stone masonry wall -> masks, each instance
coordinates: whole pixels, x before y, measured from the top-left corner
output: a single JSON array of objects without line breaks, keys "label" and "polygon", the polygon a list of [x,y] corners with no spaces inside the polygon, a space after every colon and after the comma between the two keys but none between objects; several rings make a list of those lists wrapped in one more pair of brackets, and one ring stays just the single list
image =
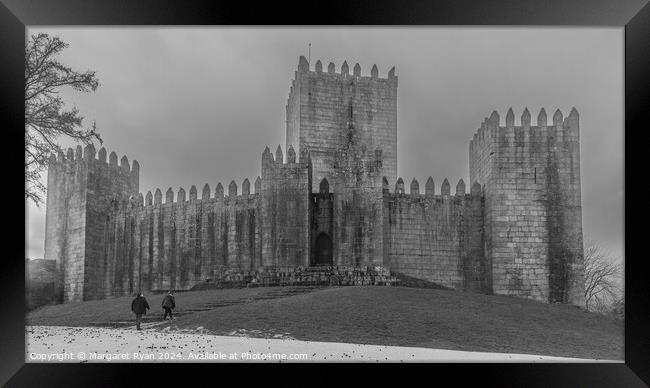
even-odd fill
[{"label": "stone masonry wall", "polygon": [[389,192],[388,188],[384,188],[384,219],[386,256],[387,264],[391,271],[426,280],[451,288],[483,292],[489,292],[486,281],[486,269],[483,251],[483,205],[479,185],[474,186],[471,194],[465,194],[465,183],[461,180],[457,186],[455,195],[451,195],[449,182],[445,179],[442,185],[440,195],[435,195],[433,179],[429,179],[424,193],[420,193],[418,181],[412,180],[410,194],[405,193],[403,182],[401,178],[397,181],[394,193]]},{"label": "stone masonry wall", "polygon": [[268,267],[275,266],[306,266],[310,264],[311,246],[311,190],[311,162],[307,150],[302,151],[298,161],[294,149],[290,146],[287,151],[286,162],[280,146],[276,151],[275,159],[269,149],[265,149],[262,155],[261,207],[260,213],[262,225],[262,256],[264,260],[263,265]]},{"label": "stone masonry wall", "polygon": [[234,181],[230,183],[226,197],[219,183],[212,198],[208,183],[204,186],[200,200],[195,186],[191,187],[188,199],[184,189],[179,189],[175,201],[173,191],[168,188],[164,203],[159,188],[154,196],[149,191],[144,202],[141,194],[134,200],[120,203],[118,209],[112,213],[109,221],[105,281],[107,285],[104,296],[130,295],[138,291],[188,290],[196,284],[213,278],[226,269],[253,270],[261,266],[261,240],[259,218],[260,193],[251,194],[249,182],[245,180],[239,195]]},{"label": "stone masonry wall", "polygon": [[85,246],[85,199],[86,177],[85,169],[83,164],[74,162],[74,151],[69,148],[67,158],[61,153],[57,156],[50,159],[48,170],[48,186],[46,208],[46,230],[44,259],[49,260],[55,260],[61,274],[62,298],[64,302],[83,300]]},{"label": "stone masonry wall", "polygon": [[356,117],[351,108],[346,129],[340,129],[345,139],[334,156],[329,174],[333,189],[333,260],[336,265],[359,266],[383,265],[383,209],[382,186],[383,162],[382,150],[368,151],[367,142],[355,122]]},{"label": "stone masonry wall", "polygon": [[86,160],[90,167],[87,173],[86,212],[85,251],[85,270],[84,274],[85,284],[83,300],[102,298],[105,293],[104,289],[105,284],[102,280],[105,269],[104,260],[106,252],[107,222],[109,215],[117,202],[124,201],[138,193],[139,179],[139,164],[135,159],[131,167],[126,156],[122,157],[118,166],[116,153],[112,151],[106,164],[105,151],[100,149],[99,159],[95,159],[93,146],[88,146],[86,154]]},{"label": "stone masonry wall", "polygon": [[333,199],[333,249],[335,265],[362,266],[383,265],[383,241],[383,201],[381,187],[381,164],[376,165],[382,161],[365,160],[364,178],[356,182],[352,179],[335,179]]},{"label": "stone masonry wall", "polygon": [[564,121],[559,110],[554,114],[553,125],[547,126],[546,112],[542,109],[537,120],[537,126],[531,126],[530,114],[526,108],[521,119],[522,125],[515,127],[512,109],[506,115],[506,126],[500,126],[498,113],[494,112],[484,122],[470,144],[470,179],[478,181],[483,187],[485,199],[486,254],[491,269],[490,274],[493,292],[551,302],[558,302],[582,305],[583,269],[579,166],[579,151],[577,121],[577,113],[574,109],[568,119]]}]

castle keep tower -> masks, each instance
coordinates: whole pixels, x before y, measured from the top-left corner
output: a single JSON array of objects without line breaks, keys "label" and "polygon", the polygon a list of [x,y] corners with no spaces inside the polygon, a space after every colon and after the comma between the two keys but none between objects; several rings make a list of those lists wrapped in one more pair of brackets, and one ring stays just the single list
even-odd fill
[{"label": "castle keep tower", "polygon": [[583,295],[584,281],[580,175],[579,114],[574,107],[566,119],[558,109],[554,114],[550,126],[544,108],[539,113],[536,126],[532,126],[530,112],[526,108],[521,117],[521,126],[514,126],[514,114],[511,108],[507,113],[504,126],[500,126],[500,118],[496,111],[486,118],[470,143],[470,179],[482,185],[485,198],[485,253],[490,269],[487,279],[494,293],[521,296],[544,301],[584,305]]},{"label": "castle keep tower", "polygon": [[118,156],[112,151],[107,164],[106,151],[103,147],[95,158],[95,150],[92,144],[87,146],[83,152],[81,146],[77,146],[76,152],[69,148],[65,157],[62,152],[56,158],[53,154],[49,161],[46,212],[45,259],[56,260],[61,276],[60,282],[62,289],[64,302],[92,299],[104,296],[104,275],[107,259],[107,227],[113,207],[138,193],[139,179],[139,163],[134,160],[131,167],[125,155],[118,166]]},{"label": "castle keep tower", "polygon": [[317,193],[319,183],[326,177],[331,184],[331,173],[338,150],[346,145],[345,135],[347,128],[349,106],[353,105],[356,130],[358,130],[360,143],[365,144],[368,150],[374,150],[378,148],[382,149],[384,175],[394,183],[397,172],[397,80],[394,67],[389,71],[387,78],[380,78],[376,64],[372,68],[369,76],[362,76],[360,64],[356,64],[351,73],[346,61],[341,67],[340,73],[336,73],[334,64],[330,63],[324,72],[322,62],[316,61],[314,72],[310,70],[306,57],[301,56],[290,90],[286,110],[286,147],[292,146],[298,154],[305,146],[309,149],[313,165],[313,191]]}]

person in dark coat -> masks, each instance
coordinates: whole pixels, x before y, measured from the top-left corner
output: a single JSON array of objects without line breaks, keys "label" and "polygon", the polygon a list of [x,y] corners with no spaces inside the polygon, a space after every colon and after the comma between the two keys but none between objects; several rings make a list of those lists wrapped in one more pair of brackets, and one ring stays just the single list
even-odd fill
[{"label": "person in dark coat", "polygon": [[143,294],[144,293],[139,293],[136,297],[132,302],[131,310],[135,313],[136,317],[136,324],[137,330],[141,330],[141,326],[140,328],[143,313],[146,314],[147,309],[151,309],[146,299]]},{"label": "person in dark coat", "polygon": [[163,319],[166,320],[168,315],[169,315],[170,319],[174,319],[173,316],[172,311],[175,307],[175,299],[172,291],[169,291],[167,295],[164,298],[162,302],[162,306],[164,310],[164,314]]}]

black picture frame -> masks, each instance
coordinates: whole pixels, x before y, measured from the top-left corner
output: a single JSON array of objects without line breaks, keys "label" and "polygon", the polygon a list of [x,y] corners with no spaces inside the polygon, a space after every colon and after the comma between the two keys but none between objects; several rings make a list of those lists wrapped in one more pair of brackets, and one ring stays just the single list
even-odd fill
[{"label": "black picture frame", "polygon": [[[216,383],[218,375],[232,374],[248,385],[255,374],[263,381],[278,380],[277,374],[285,374],[279,382],[304,382],[284,367],[266,365],[266,373],[250,373],[251,364],[236,366],[237,371],[231,372],[232,364],[192,366],[148,365],[81,365],[25,364],[25,344],[24,257],[17,243],[25,231],[18,228],[19,207],[12,205],[20,202],[18,186],[23,185],[20,162],[24,157],[18,143],[23,142],[24,82],[24,43],[26,26],[68,25],[307,25],[450,25],[625,26],[625,192],[630,193],[625,202],[625,299],[626,307],[625,334],[625,364],[427,364],[418,369],[427,384],[443,383],[446,377],[460,383],[477,382],[483,385],[514,386],[642,386],[650,383],[650,342],[648,312],[650,299],[648,254],[638,247],[645,237],[643,223],[634,224],[634,219],[642,220],[645,190],[643,190],[645,144],[639,138],[646,129],[650,102],[650,6],[647,0],[512,0],[490,1],[462,0],[394,2],[378,1],[259,3],[224,1],[134,1],[124,0],[102,1],[76,0],[0,0],[0,121],[5,141],[4,198],[4,216],[3,248],[10,248],[3,258],[0,273],[1,281],[0,382],[9,386],[96,385],[114,386],[138,376],[150,382],[167,377],[160,373],[163,369],[175,375],[191,374],[194,379],[197,372],[180,372],[179,367],[193,367]],[[398,370],[391,364],[369,369],[369,365],[347,365],[347,370],[368,383],[372,377],[382,379],[388,375],[409,377],[403,381],[417,383],[411,374],[416,366]],[[312,371],[314,364],[299,364],[313,376],[306,381],[320,380],[323,373],[333,373],[325,379],[338,382],[349,381],[337,372]]]}]

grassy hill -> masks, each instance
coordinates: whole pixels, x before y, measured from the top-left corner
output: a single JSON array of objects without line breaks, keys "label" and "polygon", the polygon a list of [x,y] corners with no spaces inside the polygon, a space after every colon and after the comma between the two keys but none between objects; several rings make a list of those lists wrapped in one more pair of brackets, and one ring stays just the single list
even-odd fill
[{"label": "grassy hill", "polygon": [[[147,315],[149,322],[160,322],[157,329],[178,329],[202,327],[216,334],[224,335],[238,331],[286,334],[301,340],[423,347],[473,351],[505,352],[602,359],[623,359],[623,322],[569,306],[553,305],[515,298],[475,294],[446,290],[393,287],[339,287],[333,288],[274,287],[264,288],[211,290],[181,293],[176,295],[178,319],[162,322],[161,295],[147,295],[153,313]],[[130,297],[43,307],[28,314],[28,325],[108,326],[133,325],[133,316],[130,312]]]}]

